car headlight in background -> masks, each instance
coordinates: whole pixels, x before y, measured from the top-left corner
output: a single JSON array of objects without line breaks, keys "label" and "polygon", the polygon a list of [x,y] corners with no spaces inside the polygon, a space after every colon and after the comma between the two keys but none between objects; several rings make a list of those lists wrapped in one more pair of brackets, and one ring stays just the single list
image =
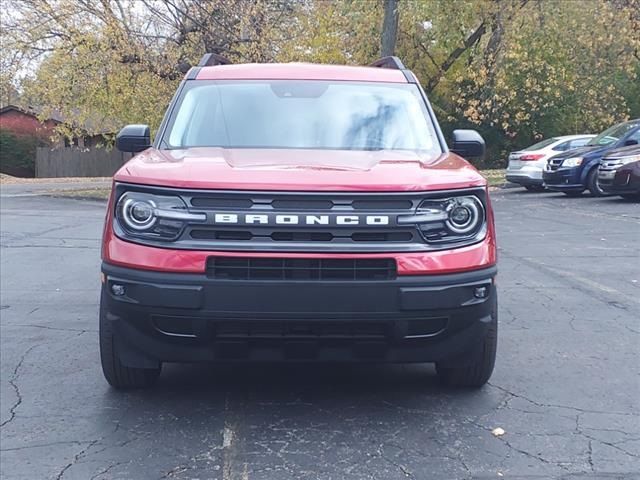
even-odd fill
[{"label": "car headlight in background", "polygon": [[562,167],[576,167],[581,165],[583,161],[583,157],[573,157],[563,160],[562,165]]},{"label": "car headlight in background", "polygon": [[188,212],[185,204],[179,197],[167,196],[162,196],[138,192],[125,192],[118,200],[116,204],[115,216],[118,224],[128,236],[151,238],[162,240],[173,240],[179,236],[187,222],[206,221],[206,214]]},{"label": "car headlight in background", "polygon": [[439,199],[430,199],[423,201],[417,209],[414,215],[398,216],[398,224],[416,224],[427,243],[434,244],[461,244],[459,243],[470,244],[482,239],[486,233],[486,217],[484,205],[476,195],[465,195]]}]

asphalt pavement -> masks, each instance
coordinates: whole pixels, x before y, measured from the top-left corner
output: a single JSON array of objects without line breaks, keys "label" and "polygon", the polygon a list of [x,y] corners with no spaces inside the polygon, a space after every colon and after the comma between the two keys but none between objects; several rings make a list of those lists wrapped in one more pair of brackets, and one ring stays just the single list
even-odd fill
[{"label": "asphalt pavement", "polygon": [[[612,198],[567,198],[556,193],[529,194],[517,189],[494,193],[500,248],[499,278],[500,324],[497,366],[489,385],[475,391],[441,388],[430,365],[392,366],[313,366],[253,365],[238,367],[171,365],[164,369],[156,389],[126,393],[111,390],[102,377],[98,355],[99,242],[105,203],[40,196],[40,191],[1,186],[0,191],[0,318],[1,390],[0,477],[4,479],[343,479],[586,478],[591,479],[640,478],[640,204]],[[491,433],[499,426],[504,435]]]}]

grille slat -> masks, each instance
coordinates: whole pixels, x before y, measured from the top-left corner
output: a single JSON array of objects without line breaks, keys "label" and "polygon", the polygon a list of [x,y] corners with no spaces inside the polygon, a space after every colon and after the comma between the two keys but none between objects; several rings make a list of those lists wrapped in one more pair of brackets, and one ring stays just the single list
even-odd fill
[{"label": "grille slat", "polygon": [[311,199],[306,196],[290,196],[282,197],[266,195],[254,198],[212,197],[204,195],[191,197],[190,204],[194,207],[209,209],[251,209],[257,206],[269,209],[287,211],[310,211],[326,213],[337,209],[341,210],[368,211],[411,210],[414,205],[412,200],[394,199],[372,199],[360,200],[356,198],[335,199],[329,198]]},{"label": "grille slat", "polygon": [[243,230],[228,230],[209,228],[192,228],[189,233],[191,238],[197,240],[213,240],[244,241],[265,239],[275,242],[342,242],[347,241],[357,243],[373,242],[380,243],[388,242],[399,243],[408,243],[415,240],[414,232],[405,230],[385,231],[344,231],[336,230],[332,232],[322,231],[290,231],[284,230],[273,231],[265,229],[253,231]]},{"label": "grille slat", "polygon": [[313,280],[324,281],[347,280],[388,280],[396,278],[397,273],[396,264],[393,259],[305,259],[283,258],[239,257],[210,257],[207,261],[206,273],[210,278],[230,280]]},{"label": "grille slat", "polygon": [[217,322],[214,328],[216,338],[221,339],[294,339],[298,340],[337,339],[384,339],[387,335],[388,325],[380,322],[317,322],[289,321],[227,322]]}]

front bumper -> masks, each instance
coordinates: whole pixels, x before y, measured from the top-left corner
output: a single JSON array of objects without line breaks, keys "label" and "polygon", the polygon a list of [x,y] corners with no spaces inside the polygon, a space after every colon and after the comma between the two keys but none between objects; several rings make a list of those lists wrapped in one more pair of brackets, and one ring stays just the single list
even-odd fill
[{"label": "front bumper", "polygon": [[[404,276],[382,281],[346,281],[224,280],[208,278],[206,274],[154,272],[125,268],[103,263],[102,309],[107,321],[112,322],[117,336],[116,347],[122,362],[128,366],[145,368],[156,366],[161,362],[260,361],[364,361],[387,362],[440,362],[446,365],[464,365],[481,342],[488,327],[496,318],[497,296],[495,283],[496,267],[460,273],[441,275]],[[122,286],[119,297],[113,294],[113,285]]]},{"label": "front bumper", "polygon": [[531,166],[524,166],[520,168],[507,168],[505,177],[507,181],[525,186],[530,185],[540,186],[543,184],[542,175],[543,167]]},{"label": "front bumper", "polygon": [[634,176],[632,170],[629,168],[622,167],[615,171],[600,172],[598,176],[598,184],[606,193],[622,195],[636,195],[640,194],[640,178]]},{"label": "front bumper", "polygon": [[581,183],[578,168],[560,168],[554,171],[545,170],[543,173],[543,181],[546,188],[553,191],[582,191],[587,187]]}]

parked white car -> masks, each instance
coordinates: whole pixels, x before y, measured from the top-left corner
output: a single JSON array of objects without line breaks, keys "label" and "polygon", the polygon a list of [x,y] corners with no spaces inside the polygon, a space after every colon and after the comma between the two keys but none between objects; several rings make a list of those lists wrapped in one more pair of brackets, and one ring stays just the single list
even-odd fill
[{"label": "parked white car", "polygon": [[543,170],[549,158],[559,153],[581,147],[587,143],[596,135],[588,134],[574,135],[553,137],[542,141],[522,150],[510,153],[508,167],[506,173],[506,180],[520,185],[531,191],[540,191],[544,190],[542,175]]}]

